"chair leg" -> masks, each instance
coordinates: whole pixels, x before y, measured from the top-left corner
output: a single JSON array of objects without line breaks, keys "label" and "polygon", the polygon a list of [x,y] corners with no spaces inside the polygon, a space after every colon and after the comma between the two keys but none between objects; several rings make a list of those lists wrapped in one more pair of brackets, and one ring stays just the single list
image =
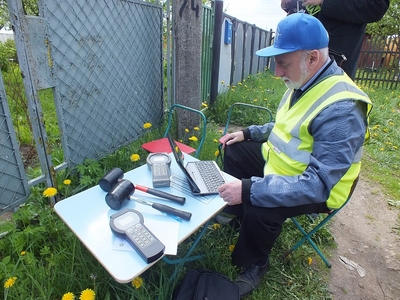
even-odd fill
[{"label": "chair leg", "polygon": [[310,242],[309,243],[329,268],[331,268],[331,264],[330,263],[318,247],[311,238],[311,236],[315,233],[323,226],[336,214],[337,210],[331,213],[314,228],[314,229],[307,233],[300,224],[295,217],[291,218],[292,221],[298,229],[303,235],[302,239],[297,242],[292,248],[285,252],[285,253],[282,257],[283,260],[299,247],[306,241]]}]

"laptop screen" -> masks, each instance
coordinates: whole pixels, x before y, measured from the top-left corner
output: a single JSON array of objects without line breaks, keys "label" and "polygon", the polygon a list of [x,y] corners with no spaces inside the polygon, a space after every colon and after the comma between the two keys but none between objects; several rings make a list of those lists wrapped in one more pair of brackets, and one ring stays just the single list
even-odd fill
[{"label": "laptop screen", "polygon": [[197,185],[193,180],[192,178],[184,166],[183,159],[183,154],[175,142],[170,135],[169,133],[168,135],[168,140],[173,154],[176,161],[178,165],[181,169],[186,177],[187,180],[190,188],[193,194],[197,194],[201,192]]}]

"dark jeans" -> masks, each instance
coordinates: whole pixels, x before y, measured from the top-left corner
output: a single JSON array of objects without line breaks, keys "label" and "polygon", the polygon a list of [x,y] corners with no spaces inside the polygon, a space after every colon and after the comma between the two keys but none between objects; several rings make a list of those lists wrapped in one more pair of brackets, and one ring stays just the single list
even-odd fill
[{"label": "dark jeans", "polygon": [[[262,261],[268,256],[277,238],[280,234],[282,229],[282,225],[287,218],[305,214],[316,213],[324,213],[328,211],[326,203],[319,203],[303,205],[292,207],[284,207],[268,208],[255,206],[249,203],[232,206],[227,206],[224,210],[224,212],[238,216],[241,220],[241,224],[239,236],[237,243],[232,254],[232,262],[241,267]],[[264,160],[261,154],[261,143],[248,141],[245,141],[240,143],[236,143],[225,148],[224,157],[224,171],[239,179],[254,176],[263,177]]]}]

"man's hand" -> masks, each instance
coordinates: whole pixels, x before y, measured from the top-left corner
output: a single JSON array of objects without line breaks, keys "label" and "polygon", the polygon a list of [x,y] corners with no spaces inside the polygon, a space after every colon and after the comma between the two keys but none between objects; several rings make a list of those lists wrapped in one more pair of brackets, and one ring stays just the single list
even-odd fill
[{"label": "man's hand", "polygon": [[222,185],[218,188],[219,195],[226,203],[227,201],[227,205],[234,205],[241,204],[242,202],[241,196],[242,192],[242,181],[240,180],[236,180]]},{"label": "man's hand", "polygon": [[244,135],[242,131],[236,131],[238,132],[229,133],[220,138],[219,141],[223,146],[222,145],[222,149],[225,149],[225,145],[229,145],[233,144],[237,142],[240,142],[244,140]]}]

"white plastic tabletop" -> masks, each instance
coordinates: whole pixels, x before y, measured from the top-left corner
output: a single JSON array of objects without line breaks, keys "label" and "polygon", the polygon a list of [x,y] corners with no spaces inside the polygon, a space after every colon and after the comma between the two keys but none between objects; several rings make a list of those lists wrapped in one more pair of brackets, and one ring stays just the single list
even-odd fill
[{"label": "white plastic tabletop", "polygon": [[[121,283],[129,282],[149,268],[156,262],[148,264],[135,252],[115,250],[113,246],[115,239],[109,226],[109,217],[118,211],[110,209],[105,200],[106,193],[98,185],[80,193],[56,203],[54,207],[56,212],[67,225],[110,274],[115,280]],[[170,201],[164,200],[146,193],[136,190],[134,195],[143,199],[163,204],[192,213],[192,218],[188,221],[182,220],[179,226],[178,243],[182,242],[222,209],[226,205],[218,195],[205,196],[193,196],[186,190],[187,184],[183,178],[183,174],[171,156],[172,184],[168,187],[159,189],[172,194],[186,197],[186,202],[183,206]],[[121,209],[132,208],[141,212],[144,218],[145,225],[151,222],[159,222],[166,219],[170,220],[172,218],[148,206],[132,201],[125,201]],[[124,174],[124,178],[136,184],[152,188],[151,171],[144,165]],[[189,155],[185,155],[185,162],[197,159]],[[226,180],[230,181],[234,178],[226,174]]]}]

